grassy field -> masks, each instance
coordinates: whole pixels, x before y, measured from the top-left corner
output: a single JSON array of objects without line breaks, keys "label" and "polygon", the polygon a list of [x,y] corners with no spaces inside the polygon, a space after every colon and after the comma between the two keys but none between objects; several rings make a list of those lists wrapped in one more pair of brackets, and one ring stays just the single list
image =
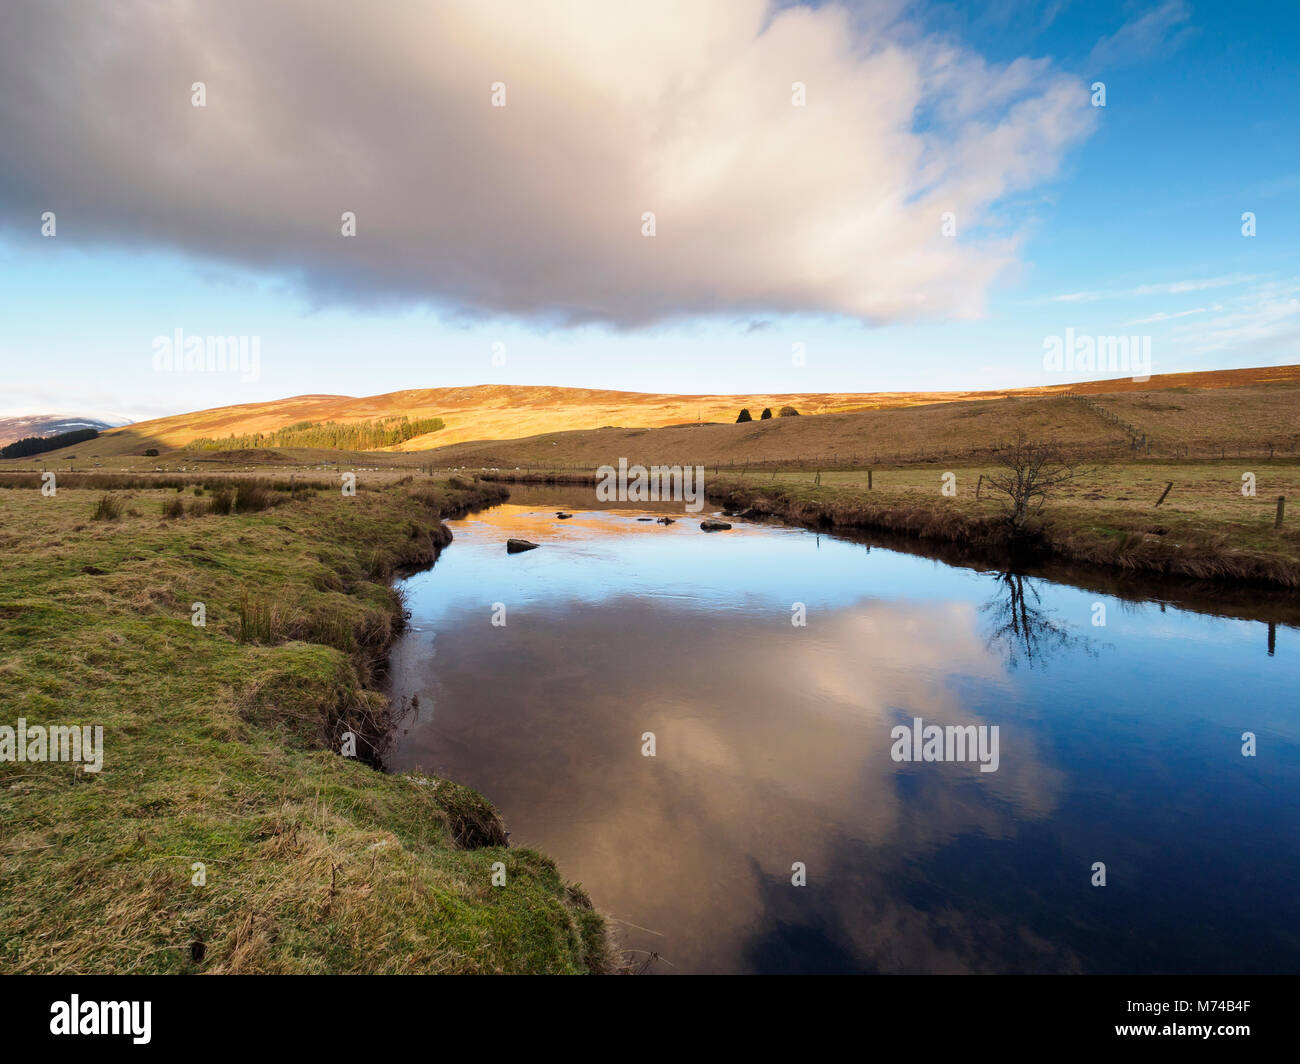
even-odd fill
[{"label": "grassy field", "polygon": [[[1102,528],[1108,519],[1118,527],[1143,524],[1171,531],[1203,522],[1225,531],[1243,548],[1274,551],[1300,545],[1300,459],[1249,464],[1248,470],[1240,461],[1207,461],[1095,463],[1082,478],[1061,486],[1045,510],[1046,516],[1074,522],[1090,514]],[[944,472],[954,472],[956,493],[951,503],[975,514],[998,515],[1001,504],[979,477],[999,472],[995,464],[938,468],[913,466],[877,470],[871,475],[872,498],[894,503],[946,502],[940,491]],[[805,489],[813,487],[818,475],[802,469],[728,475],[725,479],[758,486],[774,485]],[[868,474],[863,470],[821,472],[820,485],[830,491],[845,491],[867,498]],[[1280,536],[1273,527],[1278,494],[1295,500],[1294,521],[1285,521]],[[1242,496],[1242,472],[1255,473],[1255,496]],[[1170,482],[1174,485],[1159,507],[1155,505]],[[978,486],[981,499],[974,498]]]},{"label": "grassy field", "polygon": [[[99,773],[73,763],[0,762],[0,972],[581,972],[606,970],[609,960],[602,919],[544,855],[504,846],[504,827],[484,798],[447,780],[383,774],[338,753],[345,731],[375,738],[387,723],[387,700],[375,689],[376,670],[404,615],[389,579],[403,567],[431,563],[448,534],[438,518],[501,494],[498,488],[422,480],[344,497],[338,489],[234,494],[233,513],[200,512],[215,503],[215,490],[61,488],[49,499],[30,486],[0,490],[0,696],[6,725],[102,725],[105,757]],[[206,608],[206,627],[192,624],[194,603]],[[491,882],[496,861],[506,869],[505,885]]]}]

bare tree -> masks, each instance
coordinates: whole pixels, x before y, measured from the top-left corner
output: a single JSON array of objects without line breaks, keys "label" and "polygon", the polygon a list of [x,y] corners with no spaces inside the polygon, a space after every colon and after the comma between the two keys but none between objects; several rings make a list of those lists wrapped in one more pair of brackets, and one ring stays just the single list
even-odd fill
[{"label": "bare tree", "polygon": [[1019,529],[1032,511],[1040,509],[1050,494],[1062,485],[1092,472],[1075,464],[1065,457],[1060,447],[1053,441],[1030,440],[1021,430],[1012,446],[997,453],[997,461],[1001,469],[993,474],[985,474],[985,481],[993,492],[1004,495],[1008,521],[1014,529]]}]

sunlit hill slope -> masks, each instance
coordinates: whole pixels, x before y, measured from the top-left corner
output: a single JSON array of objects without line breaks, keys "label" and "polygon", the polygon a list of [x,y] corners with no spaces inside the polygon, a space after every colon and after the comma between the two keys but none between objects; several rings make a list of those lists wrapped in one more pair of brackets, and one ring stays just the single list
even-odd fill
[{"label": "sunlit hill slope", "polygon": [[215,438],[270,431],[300,422],[356,422],[398,416],[443,418],[443,430],[410,439],[393,450],[422,451],[475,441],[512,440],[552,433],[608,427],[648,428],[705,423],[732,424],[743,406],[757,419],[766,406],[776,413],[784,406],[793,406],[804,416],[995,400],[1005,397],[1049,397],[1067,393],[1102,395],[1171,390],[1280,389],[1289,396],[1300,381],[1300,365],[1156,376],[1146,383],[1125,379],[991,392],[959,391],[788,394],[690,395],[533,386],[492,385],[408,390],[367,397],[314,394],[175,415],[111,430],[95,441],[76,448],[79,457],[141,454],[146,448],[174,449],[203,437]]}]

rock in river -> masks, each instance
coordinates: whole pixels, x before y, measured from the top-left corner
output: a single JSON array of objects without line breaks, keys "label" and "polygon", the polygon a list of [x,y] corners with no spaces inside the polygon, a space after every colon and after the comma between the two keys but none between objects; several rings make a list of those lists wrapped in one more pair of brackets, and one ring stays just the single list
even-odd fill
[{"label": "rock in river", "polygon": [[507,549],[508,553],[516,553],[535,549],[541,545],[522,539],[510,538],[507,542]]},{"label": "rock in river", "polygon": [[710,532],[724,530],[729,530],[733,527],[730,523],[714,520],[703,520],[700,525],[701,531]]}]

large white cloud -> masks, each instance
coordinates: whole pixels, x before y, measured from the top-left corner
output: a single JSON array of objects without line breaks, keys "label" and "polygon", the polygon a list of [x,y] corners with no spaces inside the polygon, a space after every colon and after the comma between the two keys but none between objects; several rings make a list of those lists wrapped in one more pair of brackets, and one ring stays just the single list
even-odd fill
[{"label": "large white cloud", "polygon": [[[160,245],[287,273],[322,300],[424,299],[465,311],[635,325],[686,314],[803,311],[842,313],[873,321],[978,315],[990,282],[1015,258],[1018,217],[997,207],[1000,198],[1049,178],[1093,121],[1085,86],[1034,59],[997,66],[896,18],[865,21],[840,7],[773,8],[761,0],[448,0],[361,5],[328,0],[78,3],[73,0],[9,0],[0,16],[0,219],[12,231],[34,234],[41,210],[57,211],[60,242],[103,241]],[[340,213],[357,212],[358,236],[340,236]],[[191,107],[190,85],[206,82],[207,108]],[[939,234],[944,211],[957,215],[957,239]],[[657,236],[640,235],[645,210],[657,214]],[[507,106],[491,107],[492,83],[505,83]],[[807,106],[792,106],[793,82],[807,84]]]}]

